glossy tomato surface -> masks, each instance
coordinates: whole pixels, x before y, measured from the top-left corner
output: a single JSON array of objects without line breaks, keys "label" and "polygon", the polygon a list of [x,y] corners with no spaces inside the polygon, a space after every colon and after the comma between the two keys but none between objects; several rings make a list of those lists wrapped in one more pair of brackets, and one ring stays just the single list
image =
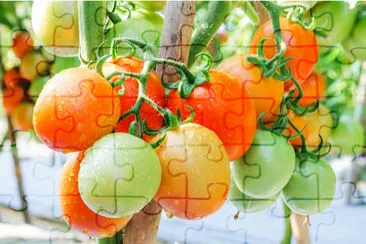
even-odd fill
[{"label": "glossy tomato surface", "polygon": [[52,149],[67,152],[84,150],[91,146],[94,142],[115,129],[120,115],[120,104],[118,96],[111,86],[104,78],[94,71],[84,68],[70,68],[59,73],[48,81],[38,98],[34,108],[33,123],[37,134],[44,143]]},{"label": "glossy tomato surface", "polygon": [[256,126],[256,115],[255,106],[251,97],[245,88],[244,83],[240,82],[237,78],[224,72],[212,70],[210,72],[210,81],[203,85],[196,87],[187,99],[182,99],[176,90],[172,90],[168,97],[168,102],[167,106],[173,113],[177,113],[178,109],[181,113],[183,118],[187,118],[190,114],[190,110],[185,106],[189,106],[194,109],[195,115],[193,122],[200,124],[215,132],[224,144],[230,160],[234,160],[240,157],[249,149],[254,137]]},{"label": "glossy tomato surface", "polygon": [[[189,123],[180,126],[176,129],[166,132],[166,138],[160,146],[156,148],[156,152],[159,157],[162,169],[162,180],[158,191],[155,196],[155,199],[163,208],[174,216],[184,219],[199,219],[209,215],[217,211],[224,203],[228,195],[230,183],[230,168],[228,156],[222,143],[216,134],[212,131],[198,124]],[[158,136],[155,140],[162,137]]]},{"label": "glossy tomato surface", "polygon": [[81,232],[93,237],[100,238],[113,236],[118,231],[124,227],[132,216],[128,216],[123,218],[106,218],[94,212],[86,206],[81,197],[78,187],[78,176],[81,162],[84,157],[84,153],[82,151],[81,153],[75,154],[69,157],[62,170],[59,184],[60,186],[60,202],[62,214],[71,229]]}]

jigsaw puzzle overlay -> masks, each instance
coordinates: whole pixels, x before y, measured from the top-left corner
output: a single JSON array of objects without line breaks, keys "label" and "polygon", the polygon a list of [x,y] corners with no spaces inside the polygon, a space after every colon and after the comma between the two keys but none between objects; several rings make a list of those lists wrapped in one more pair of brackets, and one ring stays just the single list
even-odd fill
[{"label": "jigsaw puzzle overlay", "polygon": [[130,240],[131,230],[140,229],[144,244],[157,239],[161,243],[299,243],[366,243],[364,234],[366,186],[365,136],[366,110],[366,75],[364,62],[366,58],[366,3],[361,1],[277,1],[259,2],[203,1],[132,1],[119,0],[106,2],[48,1],[0,1],[0,76],[1,80],[0,137],[0,224],[0,243],[24,241],[59,243],[105,243],[139,242]]}]

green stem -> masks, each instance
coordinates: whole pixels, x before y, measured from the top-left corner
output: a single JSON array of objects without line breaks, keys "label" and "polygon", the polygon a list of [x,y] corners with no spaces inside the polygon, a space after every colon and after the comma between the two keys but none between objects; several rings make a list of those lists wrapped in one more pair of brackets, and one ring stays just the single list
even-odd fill
[{"label": "green stem", "polygon": [[188,67],[192,66],[196,59],[196,55],[203,51],[205,49],[212,38],[224,21],[225,17],[229,14],[234,6],[230,1],[210,1],[208,4],[206,13],[202,15],[201,19],[194,22],[199,22],[198,26],[195,26],[194,32],[191,41],[191,46],[190,50],[188,63]]},{"label": "green stem", "polygon": [[104,40],[104,26],[106,18],[107,4],[105,1],[80,1],[78,6],[79,14],[79,36],[81,49],[80,50],[80,55],[81,59],[87,62],[92,62],[97,60],[96,52],[98,48]]},{"label": "green stem", "polygon": [[285,230],[283,237],[281,241],[281,244],[290,244],[291,242],[292,233],[290,217],[291,213],[291,211],[286,204],[282,201],[283,205],[284,212]]},{"label": "green stem", "polygon": [[251,20],[254,25],[259,25],[260,21],[260,19],[256,11],[249,1],[244,1],[242,2],[238,2],[238,7],[239,7],[243,10],[247,17]]},{"label": "green stem", "polygon": [[121,230],[117,232],[114,236],[105,238],[101,238],[97,239],[97,244],[123,244],[123,231]]}]

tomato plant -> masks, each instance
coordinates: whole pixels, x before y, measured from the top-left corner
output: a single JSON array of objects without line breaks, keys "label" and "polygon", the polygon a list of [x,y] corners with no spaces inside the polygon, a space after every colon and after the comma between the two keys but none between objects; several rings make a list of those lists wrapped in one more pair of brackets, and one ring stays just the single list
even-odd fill
[{"label": "tomato plant", "polygon": [[[317,39],[313,31],[305,29],[304,27],[283,17],[280,20],[281,33],[286,46],[286,50],[284,56],[286,58],[292,58],[286,64],[287,67],[292,70],[293,78],[301,84],[312,72],[318,59],[318,53],[319,51]],[[256,54],[258,45],[263,38],[266,38],[263,48],[264,56],[268,59],[272,58],[276,53],[276,48],[273,28],[271,21],[267,21],[256,31],[251,41],[249,53],[252,54]],[[285,83],[285,91],[287,91],[295,88],[291,80]]]},{"label": "tomato plant", "polygon": [[46,83],[50,78],[47,76],[43,76],[39,77],[33,81],[31,83],[30,87],[28,91],[28,96],[31,100],[36,101],[38,98],[42,90]]},{"label": "tomato plant", "polygon": [[75,154],[69,157],[62,170],[59,184],[60,186],[60,200],[62,213],[66,221],[71,229],[84,233],[90,236],[99,238],[102,237],[110,237],[125,226],[131,217],[130,215],[122,218],[106,218],[94,212],[86,206],[81,197],[78,186],[78,180],[80,168],[80,164],[84,157],[84,153],[82,151],[81,153]]},{"label": "tomato plant", "polygon": [[[353,26],[356,20],[357,14],[357,9],[353,8],[351,9],[348,3],[344,1],[325,1],[321,2],[318,2],[311,10],[312,15],[315,19],[316,27],[322,35],[317,35],[318,39],[320,45],[325,46],[333,46],[347,38],[350,34]],[[340,18],[336,16],[343,16]]]},{"label": "tomato plant", "polygon": [[223,61],[218,67],[219,70],[222,70],[232,75],[237,77],[239,81],[243,82],[245,90],[249,93],[255,105],[256,111],[258,116],[263,113],[277,114],[277,113],[284,95],[284,83],[271,77],[269,78],[265,78],[262,73],[261,69],[257,66],[247,61],[247,55],[243,54],[239,54],[231,57]]},{"label": "tomato plant", "polygon": [[23,57],[20,67],[20,73],[21,77],[30,81],[36,80],[35,79],[39,76],[44,76],[48,74],[48,72],[50,65],[50,61],[41,52],[37,51],[31,51]]},{"label": "tomato plant", "polygon": [[195,116],[193,122],[200,124],[214,131],[223,142],[231,161],[239,158],[249,149],[254,137],[256,126],[256,115],[255,106],[250,96],[246,90],[243,83],[233,76],[221,71],[209,70],[210,78],[209,83],[196,87],[187,99],[180,98],[177,90],[171,91],[168,97],[167,107],[175,114],[179,109],[183,118],[187,118],[190,114],[190,109],[185,106],[189,106],[193,108],[195,112]]},{"label": "tomato plant", "polygon": [[[314,71],[304,82],[305,83],[301,84],[301,88],[303,92],[303,97],[300,99],[299,104],[304,107],[316,104],[317,100],[317,99],[322,100],[325,98],[326,82],[325,77],[321,74],[318,72]],[[297,97],[298,95],[298,90],[296,89],[293,96]]]},{"label": "tomato plant", "polygon": [[255,198],[270,198],[279,192],[287,184],[291,177],[295,168],[295,152],[285,137],[277,135],[269,131],[257,130],[255,136],[253,143],[249,150],[245,153],[243,157],[233,162],[232,167],[232,173],[237,186],[242,193]]},{"label": "tomato plant", "polygon": [[229,195],[229,199],[232,205],[241,212],[246,213],[254,213],[262,211],[266,209],[275,203],[280,193],[279,192],[275,194],[275,195],[264,199],[251,197],[241,192],[237,186],[232,176],[231,178]]},{"label": "tomato plant", "polygon": [[32,8],[32,25],[35,36],[39,42],[40,41],[47,51],[58,56],[76,56],[78,52],[79,46],[78,12],[77,1],[60,1],[52,0],[50,1],[34,1]]},{"label": "tomato plant", "polygon": [[10,88],[5,88],[2,93],[3,103],[3,105],[5,109],[8,114],[11,114],[14,109],[18,106],[25,97],[24,91],[21,87],[17,86]]},{"label": "tomato plant", "polygon": [[[287,114],[288,118],[298,130],[302,132],[302,135],[306,138],[304,139],[308,138],[309,134],[309,126],[308,128],[309,123],[308,119],[304,116],[300,116],[296,114],[293,110],[289,109]],[[298,134],[294,128],[288,124],[287,126],[284,134],[287,136],[294,136]],[[293,146],[300,146],[302,145],[302,141],[300,136],[294,138],[290,138],[289,141]]]},{"label": "tomato plant", "polygon": [[304,215],[317,214],[322,212],[328,208],[332,201],[335,193],[336,180],[336,176],[328,162],[323,159],[319,159],[318,161],[308,160],[300,162],[294,174],[282,192],[283,199],[289,208],[295,212]]},{"label": "tomato plant", "polygon": [[11,115],[11,119],[14,129],[19,130],[28,130],[33,129],[32,119],[33,117],[33,104],[28,102],[24,102],[20,104],[12,111]]},{"label": "tomato plant", "polygon": [[[138,73],[142,72],[144,62],[138,58],[128,57],[126,58],[122,58],[115,60],[111,63],[104,63],[103,72],[106,76],[116,71],[124,71]],[[115,89],[119,92],[123,89],[124,95],[120,97],[121,109],[121,115],[131,109],[135,104],[138,94],[138,81],[134,78],[128,77],[124,82],[123,87],[121,86]],[[157,104],[162,107],[166,107],[166,97],[164,88],[161,83],[160,79],[156,72],[152,70],[149,75],[146,85],[146,95],[150,98]],[[153,129],[157,129],[161,128],[164,119],[154,108],[145,103],[142,105],[141,112],[141,116],[142,120],[146,120],[148,126]],[[133,115],[130,115],[120,122],[117,129],[118,132],[128,132],[130,123],[135,119]],[[121,76],[114,76],[112,80],[114,82],[119,80]]]},{"label": "tomato plant", "polygon": [[60,72],[65,69],[76,67],[80,66],[80,62],[79,58],[75,57],[65,57],[55,56],[54,62],[51,64],[50,71],[51,74],[54,75]]},{"label": "tomato plant", "polygon": [[359,60],[366,61],[366,53],[365,49],[366,43],[365,38],[364,38],[366,34],[366,14],[362,14],[358,19],[349,35],[347,37],[343,42],[343,47],[353,55],[353,57]]},{"label": "tomato plant", "polygon": [[[230,182],[230,168],[228,156],[218,136],[212,131],[198,124],[189,123],[179,126],[176,130],[171,130],[166,133],[166,138],[158,148],[156,148],[156,152],[159,157],[162,169],[162,178],[159,189],[154,198],[163,208],[174,216],[185,219],[199,219],[211,214],[218,210],[224,203],[228,195]],[[155,140],[162,137],[158,136]]]},{"label": "tomato plant", "polygon": [[17,68],[13,68],[4,72],[3,79],[5,83],[6,87],[11,88],[17,85],[20,79],[20,75],[18,70]]},{"label": "tomato plant", "polygon": [[115,218],[128,216],[137,212],[150,202],[157,191],[161,180],[162,170],[159,162],[159,158],[152,147],[140,138],[124,133],[114,133],[107,135],[94,143],[94,145],[85,151],[85,156],[80,166],[79,179],[79,188],[81,196],[86,205],[94,211],[103,216],[108,217]]},{"label": "tomato plant", "polygon": [[17,33],[13,40],[12,49],[14,53],[17,57],[21,59],[29,52],[33,49],[33,40],[28,32],[22,31],[21,31]]},{"label": "tomato plant", "polygon": [[362,127],[359,122],[358,122],[352,117],[346,114],[340,116],[338,123],[335,128],[331,133],[329,137],[329,143],[332,145],[333,151],[338,152],[343,155],[351,155],[353,156],[360,153],[363,149],[362,148],[365,144],[364,131]]},{"label": "tomato plant", "polygon": [[66,152],[83,150],[89,147],[97,140],[114,130],[117,125],[120,113],[120,104],[118,96],[113,90],[111,86],[104,78],[94,71],[84,68],[71,68],[61,72],[49,80],[43,89],[34,107],[33,124],[38,135],[46,145],[53,149]]}]

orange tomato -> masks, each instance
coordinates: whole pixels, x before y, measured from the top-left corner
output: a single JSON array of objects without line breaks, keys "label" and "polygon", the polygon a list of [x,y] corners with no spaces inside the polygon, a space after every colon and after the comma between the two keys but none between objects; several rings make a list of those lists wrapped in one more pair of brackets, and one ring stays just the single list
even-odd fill
[{"label": "orange tomato", "polygon": [[3,77],[6,87],[10,88],[13,87],[18,84],[19,80],[20,80],[20,76],[19,71],[15,68],[13,68],[4,72],[4,76]]},{"label": "orange tomato", "polygon": [[[138,58],[130,57],[122,58],[116,60],[111,63],[107,62],[104,64],[103,71],[104,75],[106,76],[116,71],[120,71],[136,73],[140,73],[143,68],[144,62]],[[134,78],[127,77],[123,86],[117,87],[116,90],[118,91],[124,88],[124,95],[120,97],[121,109],[121,115],[131,109],[135,104],[138,94],[138,81]],[[164,88],[161,83],[160,78],[154,70],[151,70],[146,85],[146,95],[150,98],[157,104],[162,107],[166,107],[166,97]],[[161,129],[164,119],[159,112],[146,103],[143,103],[141,110],[141,116],[142,120],[146,120],[148,126],[153,129]],[[128,132],[130,123],[135,120],[135,116],[131,115],[120,122],[117,129],[118,132]],[[118,76],[114,76],[111,81],[118,81],[120,77]],[[145,136],[145,139],[150,138]]]},{"label": "orange tomato", "polygon": [[86,68],[79,67],[64,70],[56,75],[47,82],[39,96],[34,109],[33,122],[36,133],[46,145],[55,150],[66,152],[78,151],[86,149],[91,146],[94,142],[115,129],[120,115],[120,104],[118,96],[109,83],[101,76],[96,72]]},{"label": "orange tomato", "polygon": [[[317,99],[321,99],[325,97],[326,83],[324,76],[319,73],[320,72],[313,71],[311,75],[307,78],[303,84],[301,84],[301,87],[304,95],[298,103],[302,106],[314,105],[316,103]],[[294,97],[298,97],[298,90],[296,89],[294,93]]]},{"label": "orange tomato", "polygon": [[[306,78],[310,75],[313,70],[318,59],[319,49],[317,39],[313,31],[307,30],[299,24],[291,21],[286,18],[282,17],[280,21],[281,32],[286,45],[285,58],[293,58],[285,64],[286,66],[292,70],[292,75],[300,84],[304,82]],[[268,39],[264,43],[263,50],[265,57],[269,59],[273,57],[276,53],[276,48],[273,29],[271,21],[267,21],[257,30],[252,39],[249,52],[251,54],[257,54],[257,49],[259,42],[264,38]],[[294,89],[295,87],[291,81],[287,81],[285,84],[285,91]]]},{"label": "orange tomato", "polygon": [[244,54],[238,54],[227,59],[222,62],[218,67],[219,70],[222,70],[238,78],[243,83],[245,88],[251,96],[256,108],[257,116],[265,112],[270,116],[271,115],[277,114],[279,108],[284,94],[284,83],[271,77],[269,78],[265,78],[262,73],[261,69],[257,66],[247,61],[248,55]]},{"label": "orange tomato", "polygon": [[33,41],[29,33],[25,31],[21,31],[17,33],[13,40],[12,49],[14,53],[17,57],[21,59],[29,52],[33,49]]},{"label": "orange tomato", "polygon": [[33,115],[33,104],[32,104],[28,102],[24,102],[19,105],[12,111],[11,115],[11,119],[14,129],[19,130],[28,130],[33,129],[33,125],[32,121]]},{"label": "orange tomato", "polygon": [[[228,195],[230,184],[230,168],[228,156],[218,136],[212,131],[198,124],[189,123],[179,126],[177,129],[166,132],[166,138],[160,146],[155,150],[160,160],[162,168],[162,176],[159,189],[154,198],[163,208],[174,216],[185,219],[199,219],[211,214],[218,210],[224,203]],[[161,139],[161,134],[152,140]]]},{"label": "orange tomato", "polygon": [[15,86],[11,88],[5,88],[5,90],[3,90],[3,95],[2,93],[3,99],[3,105],[5,109],[8,114],[11,114],[14,109],[18,106],[24,98],[25,96],[24,90],[20,87],[19,86]]},{"label": "orange tomato", "polygon": [[[288,111],[287,115],[289,120],[294,124],[299,131],[302,131],[302,134],[305,138],[306,141],[309,136],[309,122],[306,116],[299,116],[294,112],[292,110],[288,110]],[[298,136],[298,137],[290,139],[289,141],[294,147],[296,146],[300,146],[302,145],[302,141],[300,136]],[[297,133],[295,129],[293,128],[288,124],[286,129],[284,133],[287,136],[291,135],[292,136],[296,135]]]},{"label": "orange tomato", "polygon": [[210,70],[210,81],[203,85],[196,87],[187,99],[182,99],[176,90],[172,90],[169,95],[167,107],[174,113],[179,109],[183,118],[187,118],[191,112],[186,106],[187,105],[193,108],[195,112],[195,116],[192,122],[200,124],[208,128],[216,133],[222,141],[231,161],[235,160],[242,156],[249,148],[254,138],[256,127],[256,113],[255,106],[252,99],[246,90],[243,83],[239,81],[236,77],[230,75],[225,72]]},{"label": "orange tomato", "polygon": [[131,216],[120,218],[108,218],[97,214],[87,207],[81,198],[78,186],[78,176],[80,168],[80,164],[84,156],[83,152],[73,155],[68,159],[63,168],[60,180],[60,201],[62,213],[64,217],[71,229],[81,232],[93,237],[99,238],[110,237],[114,235],[127,224],[131,217]]}]

